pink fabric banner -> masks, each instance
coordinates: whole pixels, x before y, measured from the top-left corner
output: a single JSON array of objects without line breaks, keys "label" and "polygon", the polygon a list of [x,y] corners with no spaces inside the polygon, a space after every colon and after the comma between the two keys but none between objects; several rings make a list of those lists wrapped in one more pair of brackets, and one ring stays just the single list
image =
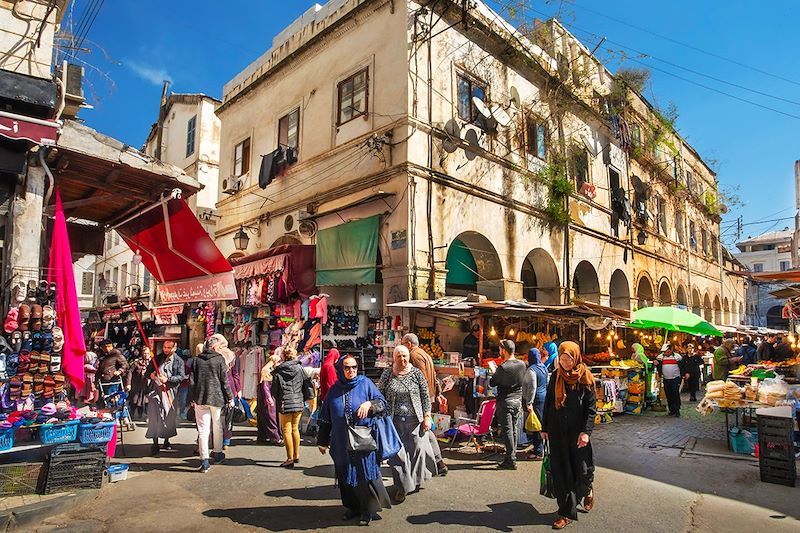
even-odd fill
[{"label": "pink fabric banner", "polygon": [[72,258],[63,207],[59,190],[56,189],[55,217],[50,251],[48,277],[48,283],[56,282],[57,287],[56,308],[58,325],[63,329],[65,341],[62,359],[62,370],[76,390],[81,390],[84,385],[84,358],[86,350],[81,322],[76,286],[74,278]]}]

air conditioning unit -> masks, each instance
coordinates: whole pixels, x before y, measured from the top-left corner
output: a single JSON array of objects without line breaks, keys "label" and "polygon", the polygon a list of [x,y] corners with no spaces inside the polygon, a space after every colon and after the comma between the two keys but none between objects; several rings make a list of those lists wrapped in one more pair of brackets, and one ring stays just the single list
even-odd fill
[{"label": "air conditioning unit", "polygon": [[242,180],[236,177],[231,176],[222,180],[222,193],[227,194],[235,194],[243,189],[243,184]]},{"label": "air conditioning unit", "polygon": [[139,298],[141,294],[141,289],[139,285],[134,284],[126,287],[126,298],[131,299]]},{"label": "air conditioning unit", "polygon": [[316,222],[313,220],[301,220],[298,226],[298,233],[302,236],[310,238],[316,235],[318,227]]},{"label": "air conditioning unit", "polygon": [[290,213],[285,216],[284,221],[283,227],[285,232],[288,233],[299,232],[300,227],[300,223],[305,220],[310,216],[308,212],[299,210],[294,212]]}]

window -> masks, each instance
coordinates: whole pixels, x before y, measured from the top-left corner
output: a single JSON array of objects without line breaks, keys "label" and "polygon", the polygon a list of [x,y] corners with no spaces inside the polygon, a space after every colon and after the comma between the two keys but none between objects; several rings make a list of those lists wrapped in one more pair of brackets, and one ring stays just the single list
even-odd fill
[{"label": "window", "polygon": [[114,266],[113,270],[112,279],[113,285],[115,289],[119,286],[120,282],[119,277],[119,268]]},{"label": "window", "polygon": [[764,267],[763,263],[754,263],[753,266],[753,271],[756,272],[763,272],[763,267]]},{"label": "window", "polygon": [[115,285],[115,281],[111,276],[111,270],[107,270],[106,269],[104,278],[106,286],[105,289],[108,290]]},{"label": "window", "polygon": [[658,222],[658,226],[660,233],[666,236],[667,234],[667,211],[666,202],[663,197],[657,195],[656,199],[656,203]]},{"label": "window", "polygon": [[368,101],[368,70],[366,68],[344,80],[338,84],[338,104],[337,125],[341,125],[361,116],[367,117]]},{"label": "window", "polygon": [[686,185],[687,191],[691,194],[692,194],[694,185],[693,180],[693,175],[692,171],[687,169],[685,172]]},{"label": "window", "polygon": [[118,233],[114,232],[113,235],[113,246],[118,246],[120,243],[120,238]]},{"label": "window", "polygon": [[151,277],[149,271],[146,269],[144,269],[143,281],[142,286],[142,293],[146,294],[150,292]]},{"label": "window", "polygon": [[710,246],[711,248],[710,253],[713,259],[719,261],[718,251],[719,253],[718,241],[717,237],[709,230],[710,240]]},{"label": "window", "polygon": [[588,153],[583,150],[577,150],[573,152],[572,161],[572,175],[575,181],[575,186],[577,191],[580,191],[583,184],[586,183],[590,183]]},{"label": "window", "polygon": [[696,237],[696,227],[695,222],[690,220],[689,225],[689,231],[690,247],[692,251],[697,252],[698,250],[698,245]]},{"label": "window", "polygon": [[631,124],[631,144],[635,147],[640,147],[642,144],[642,138],[641,127],[638,123]]},{"label": "window", "polygon": [[234,153],[234,176],[241,176],[249,171],[250,159],[250,138],[247,138],[235,146]]},{"label": "window", "polygon": [[701,245],[703,254],[707,255],[708,253],[708,246],[707,231],[705,228],[701,228]]},{"label": "window", "polygon": [[111,249],[112,245],[112,232],[110,231],[105,233],[105,251],[107,252]]},{"label": "window", "polygon": [[462,74],[457,74],[457,95],[458,115],[460,119],[469,122],[475,122],[484,129],[483,119],[479,114],[473,102],[473,97],[477,97],[486,103],[486,89],[485,85],[473,80]]},{"label": "window", "polygon": [[195,141],[196,121],[197,117],[196,115],[189,119],[187,126],[186,157],[187,157],[193,154],[195,150]]},{"label": "window", "polygon": [[94,278],[94,272],[82,272],[81,294],[85,295],[89,295],[93,294]]},{"label": "window", "polygon": [[789,261],[780,261],[780,271],[786,271],[791,269],[791,262]]},{"label": "window", "polygon": [[541,159],[546,159],[547,153],[547,137],[545,125],[542,119],[534,116],[526,116],[526,132],[527,142],[526,151],[530,154]]},{"label": "window", "polygon": [[297,108],[279,119],[278,126],[278,143],[285,148],[290,148],[297,149],[299,136],[299,121],[300,109]]},{"label": "window", "polygon": [[127,287],[129,283],[128,276],[128,264],[123,264],[121,267],[121,274],[119,286],[120,289],[123,289]]},{"label": "window", "polygon": [[680,244],[685,244],[685,235],[684,214],[680,211],[676,211],[675,216],[675,222],[677,237]]}]

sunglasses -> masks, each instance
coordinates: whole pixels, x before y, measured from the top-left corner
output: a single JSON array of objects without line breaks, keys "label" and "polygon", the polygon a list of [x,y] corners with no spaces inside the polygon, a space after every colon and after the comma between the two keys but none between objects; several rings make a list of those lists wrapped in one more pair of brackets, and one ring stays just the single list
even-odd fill
[{"label": "sunglasses", "polygon": [[358,366],[344,365],[343,368],[345,370],[357,370],[358,368]]}]

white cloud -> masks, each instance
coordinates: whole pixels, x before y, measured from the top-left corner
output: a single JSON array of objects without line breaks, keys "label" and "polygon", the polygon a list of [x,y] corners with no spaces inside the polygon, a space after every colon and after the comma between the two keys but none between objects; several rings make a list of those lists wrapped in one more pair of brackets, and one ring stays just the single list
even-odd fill
[{"label": "white cloud", "polygon": [[136,75],[149,82],[160,87],[166,79],[172,81],[172,78],[165,68],[155,67],[143,64],[137,61],[131,60],[124,62]]}]

